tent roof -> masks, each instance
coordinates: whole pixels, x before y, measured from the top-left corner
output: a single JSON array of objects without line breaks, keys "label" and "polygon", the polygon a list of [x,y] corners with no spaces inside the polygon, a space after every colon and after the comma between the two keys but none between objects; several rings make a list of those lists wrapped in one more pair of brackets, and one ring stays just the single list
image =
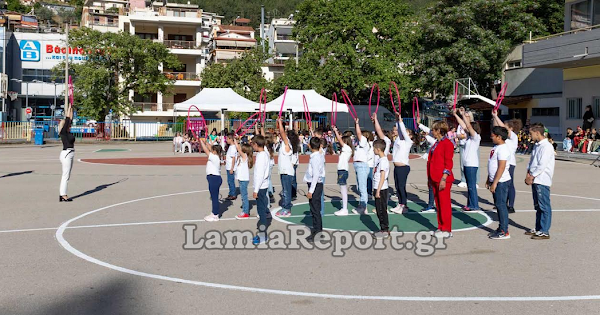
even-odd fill
[{"label": "tent roof", "polygon": [[174,111],[188,111],[191,106],[194,105],[201,111],[221,111],[221,109],[225,109],[225,111],[246,112],[258,112],[259,104],[251,101],[239,95],[230,88],[204,88],[201,92],[189,99],[183,102],[174,104]]},{"label": "tent roof", "polygon": [[[288,89],[284,106],[284,111],[292,110],[290,111],[304,113],[303,94],[306,98],[308,106],[311,113],[330,113],[332,109],[332,100],[320,95],[314,90],[298,90]],[[279,112],[283,99],[283,93],[281,96],[272,101],[267,104],[267,111],[272,112]],[[348,112],[348,108],[344,103],[340,95],[338,95],[338,101],[337,112]]]}]

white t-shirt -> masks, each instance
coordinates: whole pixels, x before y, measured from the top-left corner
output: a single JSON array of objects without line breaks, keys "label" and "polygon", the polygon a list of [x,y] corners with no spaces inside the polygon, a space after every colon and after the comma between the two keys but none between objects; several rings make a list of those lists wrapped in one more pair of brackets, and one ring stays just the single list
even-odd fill
[{"label": "white t-shirt", "polygon": [[341,153],[340,152],[337,168],[339,170],[344,170],[348,171],[349,169],[349,161],[352,155],[352,151],[351,147],[345,144],[342,144]]},{"label": "white t-shirt", "polygon": [[226,154],[226,170],[229,171],[231,170],[234,165],[233,164],[233,160],[238,154],[236,146],[232,144],[231,146],[230,144]]},{"label": "white t-shirt", "polygon": [[394,163],[401,163],[405,165],[409,165],[409,158],[410,150],[414,143],[407,131],[405,126],[403,122],[399,122],[399,135],[394,143],[394,148],[392,157]]},{"label": "white t-shirt", "polygon": [[375,157],[373,145],[373,141],[369,141],[368,144],[369,144],[368,157],[367,163],[370,168],[373,168],[375,164]]},{"label": "white t-shirt", "polygon": [[209,175],[215,175],[220,176],[220,160],[219,156],[214,154],[211,152],[208,157],[208,160],[206,166],[206,174]]},{"label": "white t-shirt", "polygon": [[291,144],[288,145],[290,151],[286,153],[286,150],[284,142],[281,142],[280,148],[278,152],[278,167],[280,175],[287,175],[294,176],[293,157],[293,152]]},{"label": "white t-shirt", "polygon": [[245,160],[240,156],[236,164],[235,171],[236,179],[239,181],[249,181],[250,179],[250,175],[248,163],[248,156]]},{"label": "white t-shirt", "polygon": [[516,166],[516,157],[515,155],[518,148],[518,137],[514,132],[510,131],[509,136],[509,137],[505,142],[509,147],[511,151],[511,156],[510,156],[508,164],[511,165]]},{"label": "white t-shirt", "polygon": [[[383,139],[386,145],[385,147],[384,154],[387,157],[389,154],[391,146],[391,140],[386,136],[385,135]],[[369,165],[369,167],[374,167],[377,165],[379,158],[379,156],[373,153],[374,157],[373,158],[373,165]],[[371,144],[371,151],[375,150],[373,148],[372,142]]]},{"label": "white t-shirt", "polygon": [[479,167],[479,161],[477,152],[479,148],[481,140],[481,135],[477,134],[473,137],[468,133],[462,156],[461,157],[463,166],[468,167]]},{"label": "white t-shirt", "polygon": [[458,140],[458,136],[461,135],[468,135],[468,133],[459,125],[457,128],[456,134],[457,134],[458,145],[463,146],[467,145],[466,144],[466,139],[464,139]]},{"label": "white t-shirt", "polygon": [[255,161],[253,178],[254,192],[258,192],[261,189],[265,189],[269,187],[269,180],[270,174],[269,159],[270,159],[268,151],[262,151],[257,153]]},{"label": "white t-shirt", "polygon": [[[390,164],[388,159],[386,155],[385,157],[381,158],[378,159],[378,162],[375,167],[373,174],[373,189],[376,190],[378,189],[380,181],[382,180],[384,181],[383,185],[381,189],[384,190],[384,189],[388,189],[388,183],[389,171],[390,167],[389,164]],[[385,171],[385,178],[381,178],[381,171]]]},{"label": "white t-shirt", "polygon": [[499,182],[505,182],[511,179],[509,171],[509,167],[508,162],[511,153],[509,147],[505,143],[501,145],[496,145],[492,150],[490,154],[490,158],[488,162],[488,177],[490,182],[493,182],[498,168],[499,161],[503,160],[507,161],[506,166],[502,175]]},{"label": "white t-shirt", "polygon": [[361,136],[357,146],[355,147],[354,158],[354,162],[368,162],[369,144],[367,138],[363,136]]}]

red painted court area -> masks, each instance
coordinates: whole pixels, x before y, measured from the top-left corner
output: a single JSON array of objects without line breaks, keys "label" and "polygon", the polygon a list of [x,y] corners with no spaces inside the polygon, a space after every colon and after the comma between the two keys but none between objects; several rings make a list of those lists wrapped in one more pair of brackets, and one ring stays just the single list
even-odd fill
[{"label": "red painted court area", "polygon": [[[192,156],[190,157],[160,157],[138,158],[123,158],[101,159],[81,159],[82,162],[100,164],[123,165],[154,166],[179,166],[202,165],[206,165],[207,157],[201,156]],[[326,155],[326,163],[338,163],[338,155]],[[301,164],[308,164],[309,160],[309,155],[301,155],[299,158]],[[420,158],[420,155],[411,154],[410,159]],[[275,158],[277,164],[277,155]]]}]

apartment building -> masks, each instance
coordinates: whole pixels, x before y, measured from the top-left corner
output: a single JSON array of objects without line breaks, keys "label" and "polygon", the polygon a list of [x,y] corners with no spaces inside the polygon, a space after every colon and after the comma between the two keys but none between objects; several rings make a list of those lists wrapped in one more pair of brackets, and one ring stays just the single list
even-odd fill
[{"label": "apartment building", "polygon": [[268,52],[271,57],[267,60],[267,64],[263,68],[263,72],[268,80],[274,80],[283,75],[285,63],[291,59],[297,59],[301,54],[298,44],[292,37],[292,31],[295,24],[295,20],[293,20],[293,14],[289,18],[283,18],[273,19],[270,24],[265,25],[264,36],[269,48]]},{"label": "apartment building", "polygon": [[128,0],[86,0],[86,1],[82,10],[82,15],[81,26],[86,27],[103,32],[119,32],[119,16],[125,14],[125,11],[128,6]]},{"label": "apartment building", "polygon": [[257,41],[255,38],[255,31],[252,27],[248,26],[250,20],[242,18],[239,18],[234,21],[233,25],[213,25],[209,46],[210,48],[210,53],[207,59],[211,62],[220,63],[226,63],[241,56],[245,52],[257,46]]}]

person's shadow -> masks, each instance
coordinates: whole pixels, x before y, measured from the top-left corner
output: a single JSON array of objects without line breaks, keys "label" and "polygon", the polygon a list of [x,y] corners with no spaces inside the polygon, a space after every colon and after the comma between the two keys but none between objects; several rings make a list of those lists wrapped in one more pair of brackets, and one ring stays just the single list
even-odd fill
[{"label": "person's shadow", "polygon": [[72,196],[71,199],[75,199],[89,195],[103,190],[109,187],[126,181],[129,178],[125,178],[116,182],[108,184],[100,185],[93,189],[87,191],[75,196]]},{"label": "person's shadow", "polygon": [[25,171],[23,172],[9,173],[2,176],[0,176],[0,178],[4,178],[16,176],[30,174],[34,172],[32,171]]}]

